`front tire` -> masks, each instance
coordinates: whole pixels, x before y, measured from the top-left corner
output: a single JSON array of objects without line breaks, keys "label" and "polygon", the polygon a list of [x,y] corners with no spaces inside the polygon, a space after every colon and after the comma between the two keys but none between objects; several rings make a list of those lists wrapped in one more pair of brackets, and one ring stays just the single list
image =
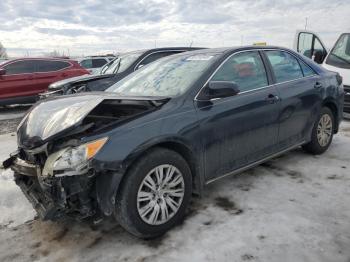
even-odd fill
[{"label": "front tire", "polygon": [[334,130],[334,117],[332,111],[327,107],[323,107],[317,120],[314,125],[311,137],[311,141],[303,146],[303,149],[308,152],[314,154],[321,154],[325,152],[331,144],[333,136]]},{"label": "front tire", "polygon": [[147,152],[146,155],[137,160],[126,174],[120,189],[117,194],[115,212],[115,217],[122,227],[135,236],[146,239],[160,236],[176,225],[182,222],[192,194],[192,178],[190,169],[187,163],[182,156],[175,152],[164,148],[156,148]]}]

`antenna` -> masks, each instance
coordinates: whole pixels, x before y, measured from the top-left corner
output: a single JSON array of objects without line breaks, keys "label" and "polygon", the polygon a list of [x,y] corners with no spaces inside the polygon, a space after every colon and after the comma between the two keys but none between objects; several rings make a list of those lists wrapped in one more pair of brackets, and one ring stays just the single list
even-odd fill
[{"label": "antenna", "polygon": [[192,47],[193,41],[193,39],[190,43],[189,47]]}]

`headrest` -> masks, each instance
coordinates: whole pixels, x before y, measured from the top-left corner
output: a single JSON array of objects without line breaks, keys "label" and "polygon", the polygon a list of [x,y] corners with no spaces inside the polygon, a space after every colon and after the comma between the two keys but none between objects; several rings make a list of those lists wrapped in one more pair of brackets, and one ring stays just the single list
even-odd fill
[{"label": "headrest", "polygon": [[254,68],[254,64],[249,62],[245,62],[247,63],[242,63],[234,65],[234,68],[237,73],[239,77],[243,77],[254,76],[255,74]]}]

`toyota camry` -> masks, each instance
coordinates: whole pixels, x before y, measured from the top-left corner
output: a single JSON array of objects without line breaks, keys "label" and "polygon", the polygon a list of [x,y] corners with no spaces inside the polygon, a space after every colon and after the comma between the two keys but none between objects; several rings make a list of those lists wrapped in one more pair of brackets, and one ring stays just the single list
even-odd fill
[{"label": "toyota camry", "polygon": [[344,92],[341,78],[338,74],[325,70],[307,58],[288,49],[276,47],[240,47],[236,48],[208,49],[188,52],[163,58],[143,67],[112,86],[105,92],[92,92],[43,100],[34,105],[19,125],[17,130],[18,148],[2,165],[13,170],[16,182],[43,220],[55,220],[66,217],[81,219],[92,217],[96,219],[112,216],[129,232],[141,238],[158,237],[183,220],[192,195],[200,195],[206,185],[218,179],[244,171],[280,154],[301,146],[304,150],[313,154],[320,154],[326,151],[338,129],[342,116]]}]

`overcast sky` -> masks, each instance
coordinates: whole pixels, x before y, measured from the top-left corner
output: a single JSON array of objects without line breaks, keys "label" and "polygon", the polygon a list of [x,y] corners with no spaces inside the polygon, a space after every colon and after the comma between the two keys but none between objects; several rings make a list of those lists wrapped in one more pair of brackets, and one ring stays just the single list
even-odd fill
[{"label": "overcast sky", "polygon": [[25,54],[38,55],[55,50],[63,51],[72,55],[84,55],[100,54],[107,52],[119,52],[131,50],[164,46],[186,46],[190,45],[207,47],[232,46],[263,41],[269,44],[291,47],[296,29],[304,29],[305,23],[305,18],[308,17],[308,29],[318,32],[327,45],[331,45],[341,32],[350,31],[350,0],[235,0],[231,1],[221,0],[180,0],[176,1],[152,0],[132,0],[128,1],[118,0],[103,1],[89,0],[84,1],[70,0],[0,0],[0,40],[7,49],[10,56],[20,56]]}]

